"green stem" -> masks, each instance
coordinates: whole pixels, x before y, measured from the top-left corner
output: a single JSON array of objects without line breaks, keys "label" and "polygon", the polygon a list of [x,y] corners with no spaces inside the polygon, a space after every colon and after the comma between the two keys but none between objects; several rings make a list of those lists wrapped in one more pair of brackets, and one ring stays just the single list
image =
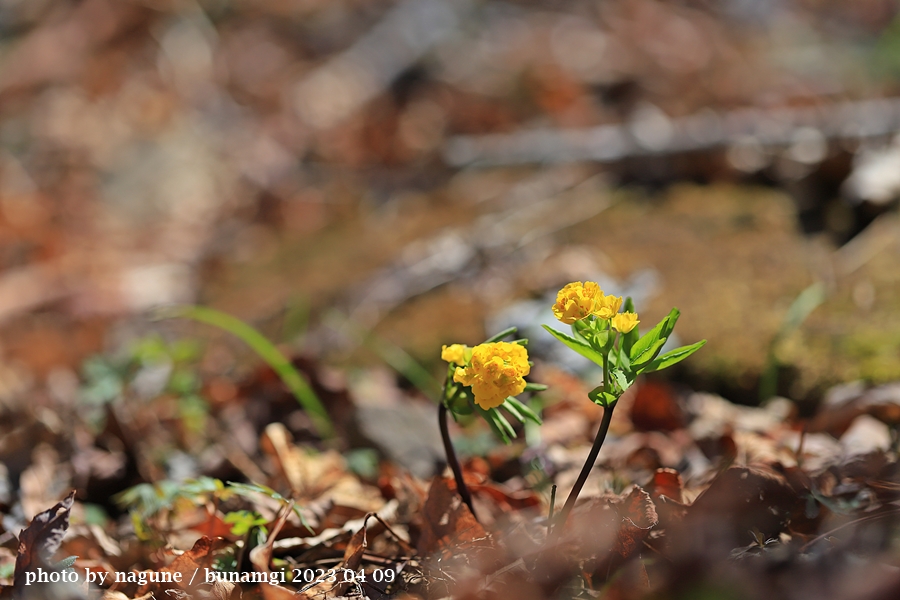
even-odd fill
[{"label": "green stem", "polygon": [[609,429],[615,405],[614,403],[605,407],[600,427],[587,459],[584,464],[577,480],[568,496],[566,501],[562,509],[554,520],[555,522],[553,527],[554,537],[558,538],[569,515],[584,485],[590,474]]},{"label": "green stem", "polygon": [[609,365],[608,350],[604,348],[603,351],[603,386],[604,392],[610,392],[611,390],[610,380],[609,373]]},{"label": "green stem", "polygon": [[439,406],[439,425],[443,444],[448,463],[453,473],[459,495],[477,521],[477,516],[474,509],[470,493],[463,478],[462,470],[450,438],[447,417],[448,409],[442,400]]}]

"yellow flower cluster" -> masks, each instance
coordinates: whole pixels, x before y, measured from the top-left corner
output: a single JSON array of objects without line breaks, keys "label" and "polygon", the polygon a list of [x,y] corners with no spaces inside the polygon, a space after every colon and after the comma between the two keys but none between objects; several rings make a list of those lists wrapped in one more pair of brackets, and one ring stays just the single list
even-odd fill
[{"label": "yellow flower cluster", "polygon": [[574,282],[566,285],[558,292],[556,302],[553,307],[553,312],[557,319],[567,324],[571,324],[579,320],[585,319],[593,313],[597,306],[598,301],[604,294],[596,282]]},{"label": "yellow flower cluster", "polygon": [[[486,410],[500,406],[508,396],[514,396],[523,392],[526,384],[523,377],[530,373],[527,350],[519,344],[503,342],[479,344],[472,349],[471,360],[464,366],[457,367],[454,376],[454,381],[471,387],[477,404]],[[445,353],[449,356],[455,345],[447,348],[442,352],[442,359]]]},{"label": "yellow flower cluster", "polygon": [[444,345],[442,346],[441,359],[449,363],[454,363],[460,365],[468,363],[467,352],[471,350],[465,345],[461,344],[453,344],[449,346]]},{"label": "yellow flower cluster", "polygon": [[556,301],[552,308],[555,316],[563,323],[570,324],[593,315],[601,319],[612,320],[613,328],[623,333],[631,331],[639,322],[636,313],[619,313],[623,302],[622,297],[604,294],[598,284],[594,282],[573,282],[566,285],[558,292]]},{"label": "yellow flower cluster", "polygon": [[611,324],[614,329],[622,333],[628,333],[640,322],[637,317],[637,313],[626,312],[617,314],[612,319]]},{"label": "yellow flower cluster", "polygon": [[602,319],[610,319],[614,317],[621,308],[623,301],[621,297],[609,295],[603,295],[601,291],[601,296],[598,300],[597,305],[593,313],[598,317]]}]

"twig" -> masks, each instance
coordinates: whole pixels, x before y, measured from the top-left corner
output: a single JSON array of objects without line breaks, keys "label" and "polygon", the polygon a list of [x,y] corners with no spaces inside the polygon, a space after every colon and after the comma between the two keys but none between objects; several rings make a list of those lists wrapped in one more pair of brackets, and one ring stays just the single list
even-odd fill
[{"label": "twig", "polygon": [[554,515],[555,504],[556,498],[556,494],[558,487],[556,484],[552,484],[551,489],[550,503],[549,508],[547,524],[548,526],[548,536],[552,528],[552,526]]},{"label": "twig", "polygon": [[293,96],[296,109],[305,122],[316,129],[326,129],[342,122],[387,88],[407,69],[414,64],[436,44],[454,33],[473,6],[473,2],[458,0],[406,0],[395,6],[375,25],[349,48],[315,69],[294,87]]},{"label": "twig", "polygon": [[454,167],[490,167],[529,164],[553,164],[586,162],[611,163],[629,158],[653,155],[661,156],[736,146],[750,149],[791,146],[802,143],[820,146],[831,140],[862,140],[890,135],[900,129],[900,98],[890,98],[838,103],[817,107],[761,109],[746,108],[720,113],[705,110],[686,117],[670,118],[658,109],[643,110],[630,122],[578,129],[545,128],[502,134],[453,136],[444,144],[444,162]]},{"label": "twig", "polygon": [[882,512],[878,514],[867,516],[852,520],[817,536],[803,545],[799,550],[800,553],[804,552],[816,543],[832,535],[838,531],[847,527],[869,521],[876,520],[900,513],[900,507]]}]

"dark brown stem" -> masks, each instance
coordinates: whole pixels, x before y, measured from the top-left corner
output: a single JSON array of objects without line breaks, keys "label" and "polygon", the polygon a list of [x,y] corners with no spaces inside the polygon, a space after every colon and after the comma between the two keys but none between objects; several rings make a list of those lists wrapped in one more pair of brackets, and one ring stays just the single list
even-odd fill
[{"label": "dark brown stem", "polygon": [[553,532],[553,537],[558,537],[561,533],[569,514],[574,506],[583,487],[590,474],[609,429],[615,404],[606,408],[605,406],[600,427],[589,454],[583,466],[578,478],[558,516],[554,519]]},{"label": "dark brown stem", "polygon": [[477,519],[474,509],[470,493],[464,481],[462,470],[450,438],[448,426],[447,415],[448,411],[443,401],[439,407],[439,423],[442,440],[448,464],[453,473],[459,495],[470,510],[473,516]]}]

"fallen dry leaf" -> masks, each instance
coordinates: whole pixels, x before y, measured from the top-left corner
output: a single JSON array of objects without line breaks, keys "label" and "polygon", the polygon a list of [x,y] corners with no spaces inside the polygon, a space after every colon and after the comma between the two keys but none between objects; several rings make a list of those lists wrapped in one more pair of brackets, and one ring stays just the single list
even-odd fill
[{"label": "fallen dry leaf", "polygon": [[192,594],[196,592],[204,581],[203,573],[205,568],[212,568],[213,556],[213,550],[216,544],[214,539],[203,536],[196,541],[191,549],[176,557],[170,565],[160,568],[159,572],[180,574],[180,583],[178,587]]},{"label": "fallen dry leaf", "polygon": [[676,470],[668,468],[661,468],[657,470],[649,487],[649,492],[652,498],[656,500],[663,496],[671,499],[677,502],[682,502],[682,497],[683,483],[680,475]]},{"label": "fallen dry leaf", "polygon": [[680,552],[686,546],[709,552],[711,547],[734,548],[745,544],[749,541],[753,531],[759,531],[766,539],[778,536],[795,515],[802,515],[806,505],[805,497],[792,487],[785,475],[772,467],[761,465],[731,467],[718,475],[709,486],[691,505],[679,528],[669,532],[673,552]]},{"label": "fallen dry leaf", "polygon": [[671,386],[667,383],[655,381],[642,381],[636,386],[636,391],[630,409],[630,418],[636,430],[641,431],[672,431],[684,427],[685,423],[684,415]]},{"label": "fallen dry leaf", "polygon": [[15,590],[23,590],[25,585],[25,574],[40,568],[46,570],[52,567],[54,555],[58,549],[69,526],[69,516],[74,502],[75,494],[74,489],[66,498],[49,509],[36,515],[29,526],[20,532],[17,555],[14,573],[13,586]]},{"label": "fallen dry leaf", "polygon": [[424,555],[435,553],[451,553],[458,549],[476,547],[482,545],[486,547],[494,547],[490,536],[475,519],[471,512],[452,488],[448,480],[436,476],[432,481],[422,514],[422,531],[417,550]]}]

